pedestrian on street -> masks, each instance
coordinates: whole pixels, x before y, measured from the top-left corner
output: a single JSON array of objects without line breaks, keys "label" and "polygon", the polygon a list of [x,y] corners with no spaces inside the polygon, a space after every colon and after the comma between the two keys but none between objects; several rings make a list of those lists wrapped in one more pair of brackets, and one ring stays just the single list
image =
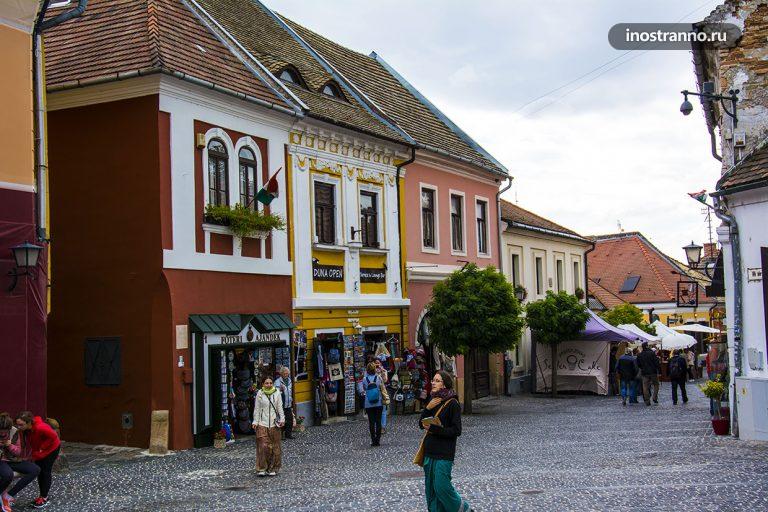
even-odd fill
[{"label": "pedestrian on street", "polygon": [[257,451],[257,459],[256,466],[257,476],[276,476],[281,467],[281,429],[285,422],[282,399],[281,395],[273,384],[272,377],[267,376],[263,379],[262,386],[255,398],[253,421],[252,426],[256,433]]},{"label": "pedestrian on street", "polygon": [[676,405],[678,401],[678,397],[677,388],[680,387],[683,403],[687,403],[688,401],[686,386],[686,382],[688,366],[686,360],[681,354],[681,350],[675,350],[668,363],[668,373],[670,378],[672,390],[672,396],[673,404]]},{"label": "pedestrian on street", "polygon": [[461,435],[461,410],[456,393],[453,388],[453,379],[447,372],[440,370],[434,374],[431,384],[431,399],[422,411],[419,426],[427,431],[422,441],[423,453],[423,465],[425,477],[425,494],[429,512],[438,512],[457,511],[462,512],[471,511],[470,505],[458,493],[453,486],[451,473],[455,454],[457,437]]},{"label": "pedestrian on street", "polygon": [[383,398],[385,393],[383,380],[376,373],[376,367],[375,363],[371,362],[367,365],[365,377],[358,383],[358,393],[364,397],[364,408],[368,418],[371,441],[371,446],[379,446],[381,437],[382,425]]},{"label": "pedestrian on street", "polygon": [[384,385],[383,387],[382,406],[381,432],[385,434],[387,424],[388,408],[390,401],[388,392],[385,390],[388,382],[388,374],[382,363],[381,359],[377,358],[373,361],[376,367],[376,375],[380,377]]},{"label": "pedestrian on street", "polygon": [[637,364],[642,375],[642,387],[643,397],[646,405],[650,406],[652,396],[654,404],[658,404],[659,380],[659,375],[661,371],[661,365],[658,357],[649,347],[647,342],[642,343],[642,350],[637,359]]},{"label": "pedestrian on street", "polygon": [[632,354],[632,349],[627,347],[624,354],[617,360],[615,370],[619,377],[622,400],[623,405],[626,407],[628,395],[630,399],[636,395],[636,388],[635,379],[638,370],[635,359]]},{"label": "pedestrian on street", "polygon": [[617,356],[618,347],[613,343],[610,350],[609,369],[609,396],[615,396],[618,394],[617,385],[617,376],[616,372]]},{"label": "pedestrian on street", "polygon": [[57,433],[39,416],[35,416],[29,411],[22,411],[15,420],[17,435],[22,436],[21,444],[29,447],[31,460],[40,468],[37,478],[40,495],[33,502],[33,508],[42,508],[48,506],[49,502],[48,495],[52,485],[52,469],[60,451],[60,441]]},{"label": "pedestrian on street", "polygon": [[640,370],[637,366],[637,357],[640,352],[638,348],[634,348],[632,352],[632,357],[636,364],[636,369],[635,378],[633,382],[633,386],[631,392],[629,403],[638,404],[638,393],[642,393],[642,375]]},{"label": "pedestrian on street", "polygon": [[290,376],[290,369],[286,367],[281,368],[279,377],[276,379],[274,384],[276,388],[280,390],[285,421],[283,432],[286,439],[293,439],[292,430],[293,432],[294,416],[292,409],[292,380]]},{"label": "pedestrian on street", "polygon": [[686,353],[687,371],[688,377],[691,382],[695,381],[696,377],[695,372],[696,374],[696,356],[693,349],[689,348]]},{"label": "pedestrian on street", "polygon": [[[22,437],[13,425],[14,421],[8,413],[0,413],[0,491],[2,491],[2,512],[11,512],[11,508],[15,500],[15,496],[38,476],[41,469],[31,461],[31,451],[28,445],[22,445]],[[19,473],[21,477],[12,489],[8,489],[13,480],[14,472]]]}]

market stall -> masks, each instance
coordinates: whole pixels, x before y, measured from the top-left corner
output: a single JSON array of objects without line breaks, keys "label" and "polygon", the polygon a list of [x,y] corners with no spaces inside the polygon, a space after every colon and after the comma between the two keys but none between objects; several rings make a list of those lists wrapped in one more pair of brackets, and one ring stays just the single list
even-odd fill
[{"label": "market stall", "polygon": [[[632,332],[612,326],[589,310],[590,318],[577,339],[563,342],[558,345],[557,387],[559,391],[585,391],[603,395],[608,394],[610,344],[615,343],[633,343],[643,340],[640,336]],[[552,364],[550,347],[535,343],[536,377],[536,392],[545,392],[551,389],[551,380]]]},{"label": "market stall", "polygon": [[657,336],[661,338],[661,346],[662,350],[667,350],[684,349],[692,346],[697,343],[696,339],[692,336],[679,332],[671,328],[657,320],[650,325],[655,327]]}]

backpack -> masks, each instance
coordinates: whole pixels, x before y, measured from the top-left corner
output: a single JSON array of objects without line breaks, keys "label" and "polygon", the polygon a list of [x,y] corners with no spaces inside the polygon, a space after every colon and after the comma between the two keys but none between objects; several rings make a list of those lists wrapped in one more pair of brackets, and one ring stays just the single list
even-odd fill
[{"label": "backpack", "polygon": [[366,377],[366,399],[369,404],[373,406],[380,404],[381,399],[381,395],[378,384],[376,375],[373,376],[373,381],[369,381],[369,377]]},{"label": "backpack", "polygon": [[678,379],[682,377],[684,373],[683,374],[682,363],[683,362],[679,356],[676,356],[673,360],[670,366],[670,375],[669,375],[671,379]]}]

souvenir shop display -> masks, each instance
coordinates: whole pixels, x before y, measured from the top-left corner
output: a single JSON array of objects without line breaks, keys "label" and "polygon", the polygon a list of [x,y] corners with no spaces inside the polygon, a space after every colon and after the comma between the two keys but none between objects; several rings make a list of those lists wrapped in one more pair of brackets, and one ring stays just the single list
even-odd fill
[{"label": "souvenir shop display", "polygon": [[[352,414],[356,412],[356,402],[357,398],[356,389],[356,374],[361,370],[355,365],[344,364],[344,376],[344,414]],[[346,360],[349,360],[350,354],[357,351],[357,345],[356,341],[357,336],[343,336],[343,345]]]},{"label": "souvenir shop display", "polygon": [[429,397],[430,385],[429,378],[426,368],[426,362],[423,350],[405,349],[402,353],[402,357],[394,359],[394,373],[390,381],[394,401],[393,414],[412,414],[420,411]]}]

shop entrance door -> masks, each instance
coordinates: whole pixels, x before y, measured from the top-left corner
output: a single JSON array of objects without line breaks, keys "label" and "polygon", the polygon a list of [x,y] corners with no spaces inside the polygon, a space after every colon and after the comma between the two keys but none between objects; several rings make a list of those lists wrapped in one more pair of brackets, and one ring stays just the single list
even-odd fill
[{"label": "shop entrance door", "polygon": [[489,359],[487,352],[475,351],[473,376],[474,398],[480,398],[489,396],[490,392],[490,382]]}]

